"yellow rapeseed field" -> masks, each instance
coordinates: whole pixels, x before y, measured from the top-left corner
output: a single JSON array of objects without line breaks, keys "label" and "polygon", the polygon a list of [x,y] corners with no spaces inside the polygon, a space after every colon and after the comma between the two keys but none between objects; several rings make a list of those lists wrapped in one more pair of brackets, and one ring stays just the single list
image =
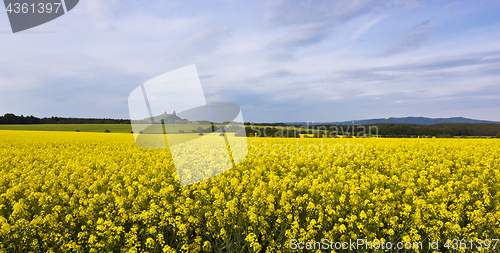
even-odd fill
[{"label": "yellow rapeseed field", "polygon": [[[500,234],[500,141],[491,139],[336,139],[313,139],[249,138],[249,156],[235,168],[199,183],[181,187],[168,150],[147,150],[136,146],[132,134],[9,131],[0,131],[0,252],[322,252],[315,243],[327,239],[331,243],[362,239],[376,243],[423,242],[423,249],[393,250],[388,252],[471,252],[470,246],[475,247],[473,252],[500,252],[500,243],[493,247]],[[309,144],[334,146],[363,145],[364,154],[307,152]],[[439,240],[439,249],[428,250],[428,242]],[[387,251],[363,248],[349,252],[383,252]],[[287,146],[288,153],[278,152],[278,148]],[[304,247],[315,247],[298,250],[298,241]],[[458,239],[449,245],[445,247],[447,240]]]}]

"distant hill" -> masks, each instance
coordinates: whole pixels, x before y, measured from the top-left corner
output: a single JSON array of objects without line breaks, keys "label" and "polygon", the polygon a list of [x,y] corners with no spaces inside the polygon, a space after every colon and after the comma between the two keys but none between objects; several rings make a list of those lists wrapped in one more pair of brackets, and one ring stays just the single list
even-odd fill
[{"label": "distant hill", "polygon": [[[440,118],[414,117],[391,117],[389,118],[383,118],[373,119],[359,120],[336,122],[315,122],[313,123],[309,122],[309,125],[327,124],[342,125],[365,125],[386,123],[401,124],[414,124],[429,125],[447,123],[500,123],[500,122],[493,121],[479,120],[466,118],[462,117]],[[308,122],[288,122],[287,125],[306,125]]]}]

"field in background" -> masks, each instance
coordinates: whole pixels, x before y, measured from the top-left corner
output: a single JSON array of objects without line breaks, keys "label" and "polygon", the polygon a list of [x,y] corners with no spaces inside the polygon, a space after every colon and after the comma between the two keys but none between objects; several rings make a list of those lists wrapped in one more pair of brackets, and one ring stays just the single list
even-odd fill
[{"label": "field in background", "polygon": [[75,132],[78,130],[81,132],[103,132],[107,130],[113,133],[130,133],[132,130],[131,125],[127,124],[28,124],[24,125],[0,125],[0,130],[18,130],[41,131],[66,131]]},{"label": "field in background", "polygon": [[[63,131],[76,132],[77,130],[81,132],[104,132],[108,130],[112,133],[131,133],[132,129],[131,125],[127,124],[29,124],[31,125],[25,124],[27,125],[0,125],[0,130],[17,130],[40,131]],[[177,133],[179,129],[180,129],[186,132],[191,132],[199,127],[206,129],[211,125],[193,124],[187,124],[185,125],[178,125],[172,126],[166,125],[166,129],[167,133]],[[160,133],[162,132],[161,125],[158,124]]]}]

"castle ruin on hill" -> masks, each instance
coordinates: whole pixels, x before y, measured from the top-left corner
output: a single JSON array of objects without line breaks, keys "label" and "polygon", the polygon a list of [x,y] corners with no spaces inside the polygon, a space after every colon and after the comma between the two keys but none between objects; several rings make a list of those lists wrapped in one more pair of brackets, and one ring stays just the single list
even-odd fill
[{"label": "castle ruin on hill", "polygon": [[165,111],[162,116],[163,116],[163,118],[174,116],[177,116],[175,110],[174,110],[172,114],[167,114],[167,112]]}]

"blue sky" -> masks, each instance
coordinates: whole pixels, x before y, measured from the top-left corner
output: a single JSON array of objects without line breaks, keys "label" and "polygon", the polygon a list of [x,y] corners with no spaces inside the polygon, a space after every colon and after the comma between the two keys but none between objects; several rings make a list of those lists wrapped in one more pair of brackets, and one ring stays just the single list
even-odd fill
[{"label": "blue sky", "polygon": [[240,105],[246,121],[269,122],[313,121],[317,122],[389,117],[422,116],[427,117],[463,117],[500,121],[500,1],[491,0],[477,1],[374,1],[366,0],[344,1],[230,1],[80,0],[79,4],[67,14],[49,23],[12,35],[6,12],[0,13],[0,114],[10,112],[20,115],[113,118],[128,118],[127,96],[140,84],[163,73],[192,64],[196,64],[208,101],[231,102]]}]

